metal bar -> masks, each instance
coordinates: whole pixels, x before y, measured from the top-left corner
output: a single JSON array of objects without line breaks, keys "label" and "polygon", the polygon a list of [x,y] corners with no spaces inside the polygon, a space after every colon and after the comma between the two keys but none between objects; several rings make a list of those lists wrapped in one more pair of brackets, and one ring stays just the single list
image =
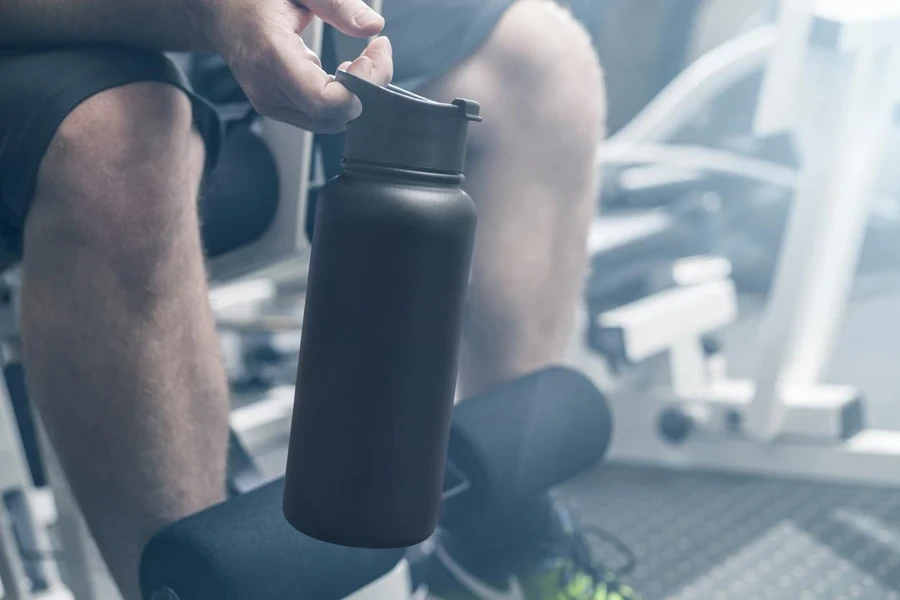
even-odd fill
[{"label": "metal bar", "polygon": [[[46,591],[65,590],[57,560],[52,560],[53,546],[46,524],[36,517],[35,506],[35,489],[32,476],[19,428],[15,424],[6,435],[10,436],[11,443],[19,449],[19,480],[15,487],[15,493],[7,496],[7,508],[15,519],[20,545],[27,550],[39,554],[47,554],[47,560],[36,560],[26,566],[26,574],[31,577],[32,583],[46,589]],[[0,390],[4,407],[11,407],[12,400],[11,395],[15,393],[22,394],[23,410],[31,411],[32,418],[29,423],[38,423],[22,381],[17,390],[10,378],[13,374],[20,374],[21,362],[21,350],[18,338],[11,335],[0,344],[0,367],[5,379],[5,386]],[[34,432],[40,444],[40,436],[38,432]],[[9,411],[3,418],[11,418]],[[38,452],[39,456],[43,457],[43,452]]]},{"label": "metal bar", "polygon": [[27,600],[29,596],[27,581],[23,564],[20,556],[10,520],[5,510],[0,509],[0,586],[3,600]]},{"label": "metal bar", "polygon": [[684,68],[688,59],[688,51],[694,36],[695,25],[699,11],[703,4],[702,0],[669,0],[664,5],[661,31],[659,75],[657,85],[657,91],[661,90],[667,86]]},{"label": "metal bar", "polygon": [[778,20],[778,38],[767,68],[764,77],[755,119],[755,130],[758,135],[763,136],[778,134],[791,129],[795,126],[799,107],[796,101],[796,86],[803,69],[807,52],[809,36],[813,21],[812,10],[815,0],[782,0]]},{"label": "metal bar", "polygon": [[796,387],[815,384],[832,352],[849,296],[865,231],[866,219],[893,114],[893,91],[885,82],[890,81],[893,55],[888,48],[866,48],[851,56],[832,53],[825,85],[816,91],[816,101],[810,111],[810,138],[804,141],[805,159],[767,313],[760,331],[760,362],[758,366],[756,395],[748,415],[748,430],[763,441],[777,437],[784,416],[783,388],[787,385]]},{"label": "metal bar", "polygon": [[[30,476],[24,454],[20,445],[18,431],[5,385],[0,385],[0,490],[4,493],[11,491],[24,492],[30,488]],[[4,504],[0,501],[0,580],[3,584],[5,596],[15,599],[25,599],[30,597],[29,592],[30,587],[13,528],[13,524]]]},{"label": "metal bar", "polygon": [[[737,438],[698,438],[677,446],[665,443],[657,435],[617,435],[610,453],[609,462],[663,465],[668,468],[684,468],[694,470],[708,470],[731,473],[749,473],[775,477],[787,477],[806,480],[896,488],[900,488],[900,433],[882,430],[867,430],[848,441],[832,445],[797,442],[780,442],[769,445],[759,444],[752,440]],[[633,431],[632,427],[617,415],[617,431]],[[631,408],[635,414],[628,417],[638,418],[638,410]]]},{"label": "metal bar", "polygon": [[859,256],[864,239],[869,207],[875,194],[893,119],[893,91],[890,84],[900,76],[900,69],[892,65],[892,51],[888,48],[873,48],[860,51],[851,84],[851,93],[844,117],[844,128],[831,164],[832,174],[836,174],[828,190],[824,206],[820,205],[820,220],[818,243],[807,271],[809,275],[808,309],[799,316],[797,339],[793,346],[783,373],[787,384],[804,384],[817,381],[831,356],[843,319],[858,264]]},{"label": "metal bar", "polygon": [[404,559],[398,563],[392,571],[349,596],[344,600],[403,600],[410,597],[412,593],[409,562]]}]

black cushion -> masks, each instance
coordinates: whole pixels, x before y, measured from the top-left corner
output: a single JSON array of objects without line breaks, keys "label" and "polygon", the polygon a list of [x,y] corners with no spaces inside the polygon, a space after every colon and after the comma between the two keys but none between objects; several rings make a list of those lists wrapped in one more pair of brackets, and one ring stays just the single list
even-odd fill
[{"label": "black cushion", "polygon": [[505,384],[460,404],[454,410],[448,457],[470,482],[471,490],[446,500],[443,507],[442,526],[457,531],[476,529],[500,517],[512,507],[528,503],[557,485],[598,464],[604,456],[611,441],[613,422],[607,399],[586,376],[570,368],[550,367]]},{"label": "black cushion", "polygon": [[249,122],[241,122],[230,126],[217,165],[209,175],[204,185],[199,207],[204,248],[208,257],[212,258],[229,252],[258,240],[268,229],[275,217],[278,205],[279,183],[277,168],[273,157],[262,139],[252,131]]},{"label": "black cushion", "polygon": [[141,564],[141,587],[144,598],[149,599],[154,591],[169,587],[182,600],[339,600],[390,572],[403,557],[403,550],[361,550],[327,544],[305,536],[292,528],[282,514],[283,482],[279,481],[182,520],[161,531],[146,545]]}]

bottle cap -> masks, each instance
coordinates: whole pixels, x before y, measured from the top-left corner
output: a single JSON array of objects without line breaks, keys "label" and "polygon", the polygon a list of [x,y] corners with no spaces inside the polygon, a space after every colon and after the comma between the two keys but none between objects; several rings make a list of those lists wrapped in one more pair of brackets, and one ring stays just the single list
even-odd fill
[{"label": "bottle cap", "polygon": [[468,123],[481,121],[479,103],[470,100],[458,99],[449,104],[437,102],[392,85],[382,87],[344,71],[338,71],[335,79],[359,98],[363,107],[362,115],[347,125],[344,147],[344,159],[361,161],[397,168],[455,173],[462,173],[464,168]]}]

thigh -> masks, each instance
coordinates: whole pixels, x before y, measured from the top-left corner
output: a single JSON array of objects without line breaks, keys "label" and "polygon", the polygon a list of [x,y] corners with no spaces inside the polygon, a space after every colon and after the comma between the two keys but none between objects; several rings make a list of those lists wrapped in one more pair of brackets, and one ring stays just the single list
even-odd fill
[{"label": "thigh", "polygon": [[221,137],[218,115],[206,102],[194,95],[180,70],[163,53],[112,46],[67,46],[41,49],[0,48],[0,235],[7,242],[16,245],[33,196],[39,166],[48,146],[60,124],[73,109],[91,96],[115,87],[143,81],[168,83],[182,89],[192,97],[195,125],[206,141],[208,162],[215,161]]},{"label": "thigh", "polygon": [[408,89],[420,90],[441,78],[478,51],[488,38],[506,11],[517,0],[384,0],[383,10],[386,22],[384,34],[390,38],[394,48],[395,74],[394,83]]}]

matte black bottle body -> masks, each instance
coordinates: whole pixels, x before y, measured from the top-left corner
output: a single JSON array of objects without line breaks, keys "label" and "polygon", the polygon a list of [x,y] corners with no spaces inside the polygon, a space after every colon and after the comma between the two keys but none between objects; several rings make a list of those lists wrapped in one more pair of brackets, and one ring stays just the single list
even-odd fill
[{"label": "matte black bottle body", "polygon": [[420,542],[432,533],[437,522],[455,388],[462,317],[474,241],[476,214],[473,202],[460,188],[461,176],[382,167],[353,161],[346,164],[344,173],[327,184],[319,199],[309,276],[285,496],[285,514],[295,527],[314,537],[345,545],[376,547],[405,546]]}]

